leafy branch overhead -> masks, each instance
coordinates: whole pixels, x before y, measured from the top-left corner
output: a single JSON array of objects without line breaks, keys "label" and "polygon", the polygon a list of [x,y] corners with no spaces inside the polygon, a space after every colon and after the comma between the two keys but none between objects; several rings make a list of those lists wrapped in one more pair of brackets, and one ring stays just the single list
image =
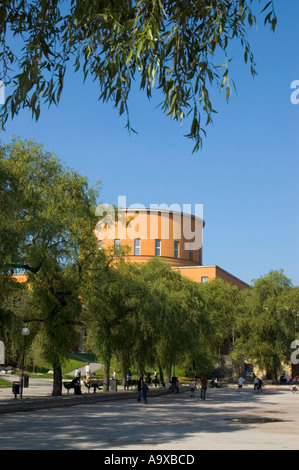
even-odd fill
[{"label": "leafy branch overhead", "polygon": [[[168,116],[181,122],[191,113],[191,127],[187,137],[195,141],[194,151],[200,147],[205,126],[210,122],[214,111],[210,97],[209,87],[214,84],[225,90],[227,101],[231,91],[231,82],[229,74],[229,60],[226,55],[229,43],[236,40],[240,42],[244,52],[244,61],[249,63],[252,75],[256,73],[254,59],[247,37],[248,29],[257,22],[253,7],[264,15],[264,23],[269,24],[274,32],[276,22],[273,1],[255,0],[117,0],[53,0],[3,0],[0,7],[0,57],[4,74],[1,78],[11,91],[2,109],[2,120],[4,124],[9,116],[16,116],[22,108],[29,108],[34,118],[38,120],[42,103],[58,104],[62,93],[67,66],[73,67],[75,71],[81,70],[85,80],[89,74],[99,84],[99,101],[112,101],[121,114],[127,113],[127,127],[132,130],[129,118],[128,100],[133,81],[137,82],[150,99],[154,88],[159,89],[162,95],[161,110]],[[224,56],[223,64],[213,63],[219,50]]]}]

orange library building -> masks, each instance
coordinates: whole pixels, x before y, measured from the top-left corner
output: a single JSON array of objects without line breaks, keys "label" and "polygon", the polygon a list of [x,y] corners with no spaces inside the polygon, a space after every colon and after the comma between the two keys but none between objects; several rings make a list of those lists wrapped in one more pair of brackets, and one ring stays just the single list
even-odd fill
[{"label": "orange library building", "polygon": [[100,248],[110,247],[114,245],[115,251],[121,246],[127,246],[129,250],[127,257],[134,263],[144,263],[154,257],[161,257],[165,261],[170,264],[173,269],[181,271],[181,275],[199,283],[204,283],[219,277],[241,289],[249,289],[249,285],[218,266],[214,265],[205,266],[202,262],[202,234],[205,223],[203,219],[197,216],[177,211],[157,209],[135,208],[119,210],[118,220],[113,223],[108,223],[103,219],[99,221],[95,231]]}]

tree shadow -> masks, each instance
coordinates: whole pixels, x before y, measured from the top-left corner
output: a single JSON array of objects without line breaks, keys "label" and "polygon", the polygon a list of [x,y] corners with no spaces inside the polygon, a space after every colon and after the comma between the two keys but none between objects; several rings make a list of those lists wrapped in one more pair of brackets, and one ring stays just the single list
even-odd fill
[{"label": "tree shadow", "polygon": [[238,392],[234,389],[230,390],[208,390],[206,401],[201,401],[196,397],[191,399],[189,391],[182,393],[160,397],[151,397],[149,391],[148,404],[143,404],[134,399],[108,401],[89,404],[2,416],[0,426],[0,449],[58,450],[85,449],[95,450],[124,449],[130,446],[141,447],[150,446],[154,449],[156,445],[165,445],[176,442],[178,449],[182,440],[191,436],[198,436],[202,433],[214,434],[231,433],[245,429],[254,424],[249,422],[235,421],[236,418],[265,417],[263,413],[257,415],[256,402],[263,398],[263,407],[276,406],[275,401],[270,400],[274,393],[269,392],[265,395],[255,395],[249,390]]}]

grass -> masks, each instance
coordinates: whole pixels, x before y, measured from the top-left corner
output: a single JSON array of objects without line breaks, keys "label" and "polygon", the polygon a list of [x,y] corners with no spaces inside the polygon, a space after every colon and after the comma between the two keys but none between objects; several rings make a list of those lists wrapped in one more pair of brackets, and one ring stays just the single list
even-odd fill
[{"label": "grass", "polygon": [[[65,363],[62,368],[62,373],[65,379],[69,378],[73,378],[73,376],[69,376],[68,373],[76,369],[76,367],[84,367],[87,361],[92,362],[97,362],[97,358],[93,353],[81,355],[82,359],[75,359],[70,355],[68,359]],[[34,378],[49,379],[53,378],[53,374],[48,374],[48,371],[52,369],[51,365],[41,360],[40,363],[30,367],[28,366],[25,367],[25,373],[29,375],[29,377]],[[0,388],[12,387],[11,382],[10,382],[0,377]],[[19,378],[20,373],[21,374],[20,370],[16,371],[15,376]]]},{"label": "grass", "polygon": [[[84,367],[87,362],[102,362],[92,353],[86,353],[82,354],[76,353],[76,358],[70,355],[67,361],[63,364],[62,369],[62,374],[65,379],[70,379],[74,377],[67,374],[77,368],[75,367]],[[26,367],[25,372],[32,378],[45,378],[49,379],[53,378],[53,374],[48,374],[48,371],[52,369],[51,365],[46,363],[45,361],[40,361],[40,363],[36,364],[32,367]],[[181,383],[185,383],[190,382],[191,378],[185,377],[184,371],[176,369],[176,375],[179,379]],[[117,362],[112,361],[111,366],[111,373],[114,368],[117,374],[117,378],[121,378],[122,372],[118,366]],[[11,387],[11,383],[4,379],[0,379],[0,388]],[[99,369],[95,374],[96,378],[103,378],[103,370]],[[134,378],[137,378],[137,372],[132,367],[131,370]],[[153,368],[149,367],[148,370],[153,374]],[[164,371],[164,378],[166,375]]]},{"label": "grass", "polygon": [[0,378],[0,388],[10,388],[12,387],[12,383],[4,379]]}]

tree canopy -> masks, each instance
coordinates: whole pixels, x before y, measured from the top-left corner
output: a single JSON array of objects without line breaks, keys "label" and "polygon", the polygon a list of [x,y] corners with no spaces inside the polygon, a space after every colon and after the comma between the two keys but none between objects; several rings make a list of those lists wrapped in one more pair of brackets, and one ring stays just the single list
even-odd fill
[{"label": "tree canopy", "polygon": [[[0,324],[3,317],[5,338],[16,338],[15,331],[9,330],[8,312],[14,312],[16,327],[26,323],[32,328],[32,332],[41,335],[44,355],[52,362],[57,379],[54,383],[55,394],[61,394],[61,363],[74,343],[78,326],[80,322],[81,304],[79,300],[79,286],[82,267],[96,241],[93,231],[96,223],[95,210],[97,192],[88,187],[87,180],[74,171],[68,168],[54,155],[44,150],[42,146],[34,142],[15,139],[11,144],[0,146],[0,200],[1,204],[0,223],[0,264],[1,282],[7,293],[0,308]],[[14,308],[7,302],[18,285],[11,276],[21,271],[26,273],[29,289],[25,288],[25,292],[14,299]]]},{"label": "tree canopy", "polygon": [[254,57],[248,39],[248,29],[255,25],[258,9],[262,12],[264,20],[274,30],[277,21],[274,10],[273,0],[134,0],[54,0],[2,0],[0,8],[0,59],[3,66],[2,81],[12,89],[2,109],[1,116],[4,125],[9,115],[13,117],[23,108],[30,108],[35,119],[39,118],[41,103],[58,104],[64,87],[64,80],[67,68],[72,66],[74,71],[82,70],[85,81],[88,75],[99,84],[99,101],[112,101],[120,114],[127,113],[127,128],[133,130],[129,118],[129,96],[135,80],[150,99],[154,88],[158,89],[162,95],[161,109],[168,116],[181,122],[190,114],[191,126],[187,137],[195,141],[194,151],[200,147],[205,126],[211,121],[214,110],[210,95],[210,85],[225,89],[226,100],[230,97],[231,85],[229,70],[230,59],[227,55],[228,45],[235,41],[239,42],[243,51],[245,63],[249,63],[252,75],[256,74]]},{"label": "tree canopy", "polygon": [[284,275],[282,270],[278,271],[270,271],[268,275],[263,276],[254,281],[253,288],[249,291],[244,293],[244,297],[236,323],[237,337],[233,354],[236,358],[242,358],[257,365],[263,370],[268,372],[277,379],[277,374],[283,363],[290,363],[291,351],[291,344],[296,336],[296,315],[298,315],[298,302],[296,309],[294,307],[298,301],[298,289],[293,287],[290,280]]}]

